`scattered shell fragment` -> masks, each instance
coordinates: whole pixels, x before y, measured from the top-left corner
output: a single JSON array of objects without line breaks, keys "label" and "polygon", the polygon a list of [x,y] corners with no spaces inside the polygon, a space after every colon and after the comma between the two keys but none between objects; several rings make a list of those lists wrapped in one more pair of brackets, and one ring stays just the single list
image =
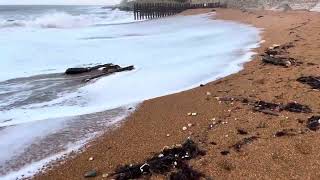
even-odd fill
[{"label": "scattered shell fragment", "polygon": [[186,115],[191,116],[193,114],[190,112]]},{"label": "scattered shell fragment", "polygon": [[197,113],[195,112],[190,115],[194,116],[197,116]]},{"label": "scattered shell fragment", "polygon": [[102,173],[102,178],[106,178],[110,175],[108,173],[104,173],[103,175]]},{"label": "scattered shell fragment", "polygon": [[206,92],[207,97],[208,96],[211,96],[211,92]]},{"label": "scattered shell fragment", "polygon": [[91,157],[90,156],[89,161],[93,161],[94,159],[95,158]]},{"label": "scattered shell fragment", "polygon": [[189,122],[188,127],[192,127],[194,125],[190,123]]},{"label": "scattered shell fragment", "polygon": [[165,136],[170,137],[170,134],[168,134]]},{"label": "scattered shell fragment", "polygon": [[158,157],[160,158],[165,156],[163,154],[159,154]]},{"label": "scattered shell fragment", "polygon": [[188,130],[186,129],[188,128],[184,126],[182,129],[184,131]]}]

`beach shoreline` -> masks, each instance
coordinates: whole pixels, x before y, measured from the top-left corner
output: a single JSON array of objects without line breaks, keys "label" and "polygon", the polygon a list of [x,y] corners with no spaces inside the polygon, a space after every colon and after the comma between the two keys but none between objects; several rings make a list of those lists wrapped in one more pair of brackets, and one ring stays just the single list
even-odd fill
[{"label": "beach shoreline", "polygon": [[[32,179],[83,179],[84,173],[93,169],[98,172],[97,179],[101,179],[102,174],[111,173],[118,165],[140,163],[155,153],[160,152],[163,147],[184,142],[189,136],[199,144],[200,148],[206,151],[206,155],[189,162],[193,167],[209,177],[220,179],[253,179],[262,178],[266,179],[311,178],[320,177],[316,170],[320,157],[315,150],[320,147],[317,143],[318,133],[306,130],[306,123],[308,118],[317,114],[319,107],[317,93],[306,86],[299,83],[295,80],[302,75],[315,75],[320,72],[317,60],[319,44],[317,41],[319,37],[317,30],[320,20],[318,13],[298,11],[286,12],[260,11],[245,11],[229,9],[218,9],[214,19],[228,20],[248,24],[265,30],[261,34],[264,41],[260,48],[255,49],[256,54],[252,60],[244,65],[244,69],[239,72],[197,88],[166,96],[145,101],[139,106],[138,110],[121,123],[121,126],[89,143],[83,152],[75,155],[58,166],[53,166],[43,173],[38,174]],[[301,113],[281,112],[276,116],[255,112],[249,107],[240,102],[228,102],[220,101],[215,97],[235,97],[266,101],[276,103],[287,103],[293,101],[308,105],[314,113]],[[261,63],[260,56],[266,49],[274,44],[285,44],[293,43],[294,47],[289,49],[289,55],[302,62],[303,64],[286,68],[272,65],[265,65]],[[258,137],[257,140],[247,145],[238,153],[230,147],[241,140],[253,136]],[[285,129],[293,129],[294,133],[289,136],[275,137],[276,133]],[[193,10],[181,13],[185,15],[205,13],[209,10]],[[212,129],[209,127],[212,123],[220,122],[218,126]],[[248,134],[238,134],[238,129],[244,129]],[[222,155],[221,151],[230,151],[229,155]],[[187,116],[191,112],[196,112],[197,116]],[[159,175],[152,178],[161,179],[165,177]],[[188,130],[182,130],[185,126]],[[93,160],[89,161],[91,156]]]}]

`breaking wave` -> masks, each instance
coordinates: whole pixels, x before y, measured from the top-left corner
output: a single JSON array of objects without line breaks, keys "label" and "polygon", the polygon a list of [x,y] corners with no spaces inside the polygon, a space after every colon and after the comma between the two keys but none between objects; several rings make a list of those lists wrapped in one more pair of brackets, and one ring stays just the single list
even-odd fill
[{"label": "breaking wave", "polygon": [[27,18],[22,20],[8,19],[0,19],[0,28],[21,27],[44,28],[55,28],[59,29],[74,28],[79,28],[98,25],[119,24],[125,23],[129,23],[134,21],[130,12],[126,12],[117,10],[105,10],[105,12],[97,14],[93,13],[92,14],[88,14],[74,15],[69,13],[63,12],[56,12],[44,14],[40,16],[32,18]]}]

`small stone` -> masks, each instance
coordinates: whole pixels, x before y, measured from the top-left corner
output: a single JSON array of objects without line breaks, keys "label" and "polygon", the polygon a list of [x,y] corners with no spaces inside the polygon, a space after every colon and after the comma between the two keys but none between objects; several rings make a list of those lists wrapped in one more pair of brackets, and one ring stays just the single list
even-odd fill
[{"label": "small stone", "polygon": [[194,125],[190,123],[189,122],[188,127],[192,127]]},{"label": "small stone", "polygon": [[225,135],[225,137],[230,137],[227,135]]},{"label": "small stone", "polygon": [[170,137],[170,134],[168,134],[165,136]]},{"label": "small stone", "polygon": [[184,131],[188,130],[186,129],[188,128],[184,126],[182,129]]},{"label": "small stone", "polygon": [[249,134],[248,133],[245,129],[241,128],[237,129],[238,134],[245,135]]},{"label": "small stone", "polygon": [[86,172],[84,175],[85,178],[96,177],[97,175],[97,171],[93,170]]},{"label": "small stone", "polygon": [[190,112],[186,115],[191,116],[193,114]]},{"label": "small stone", "polygon": [[206,92],[207,97],[208,96],[211,96],[211,92]]},{"label": "small stone", "polygon": [[90,156],[89,161],[93,161],[94,159],[95,158],[91,157]]},{"label": "small stone", "polygon": [[190,115],[194,116],[197,116],[197,113],[195,112]]},{"label": "small stone", "polygon": [[231,152],[227,150],[226,150],[219,152],[223,155],[227,155]]}]

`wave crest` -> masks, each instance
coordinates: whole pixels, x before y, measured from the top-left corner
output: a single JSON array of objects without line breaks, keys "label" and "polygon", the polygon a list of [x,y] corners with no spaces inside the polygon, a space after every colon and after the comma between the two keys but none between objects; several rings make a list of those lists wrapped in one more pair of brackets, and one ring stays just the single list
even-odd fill
[{"label": "wave crest", "polygon": [[94,13],[90,14],[73,15],[65,12],[56,12],[44,14],[35,18],[30,18],[23,20],[16,20],[12,19],[6,20],[0,20],[0,28],[19,27],[47,28],[57,28],[61,29],[68,28],[78,28],[106,24],[128,23],[133,21],[132,15],[127,12],[123,12],[118,10],[113,10],[110,12],[104,12],[107,14],[102,14],[98,15]]}]

